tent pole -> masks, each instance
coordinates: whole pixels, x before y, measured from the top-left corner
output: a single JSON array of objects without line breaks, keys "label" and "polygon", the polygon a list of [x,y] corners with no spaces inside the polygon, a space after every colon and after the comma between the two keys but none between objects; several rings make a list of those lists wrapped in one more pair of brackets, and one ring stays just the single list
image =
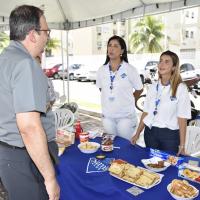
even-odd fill
[{"label": "tent pole", "polygon": [[[61,49],[62,63],[62,69],[64,73],[64,62],[63,49],[63,40],[62,29],[61,31]],[[64,99],[66,97],[65,92],[65,80],[63,76],[62,86],[63,84],[63,93]]]},{"label": "tent pole", "polygon": [[67,102],[69,103],[70,97],[69,94],[70,96],[69,85],[69,56],[68,41],[68,32],[70,31],[66,30],[66,51],[67,57],[66,55],[67,59]]}]

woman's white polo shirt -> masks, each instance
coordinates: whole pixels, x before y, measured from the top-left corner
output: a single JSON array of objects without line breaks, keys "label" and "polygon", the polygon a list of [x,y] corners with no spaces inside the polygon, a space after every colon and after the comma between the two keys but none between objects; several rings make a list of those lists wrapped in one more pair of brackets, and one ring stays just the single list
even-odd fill
[{"label": "woman's white polo shirt", "polygon": [[[158,92],[156,88],[157,87],[157,83],[153,83],[148,90],[144,105],[144,112],[148,113],[148,114],[144,119],[144,124],[148,126],[150,128],[153,126],[161,128],[168,128],[172,130],[176,130],[179,129],[178,121],[178,117],[183,118],[190,119],[191,117],[191,107],[189,94],[186,86],[184,83],[180,83],[177,89],[176,96],[177,97],[172,97],[171,94],[171,89],[170,84],[166,86],[163,86],[159,80]],[[160,102],[158,106],[157,107],[157,113],[158,114],[154,115],[156,98],[159,94],[160,98]]]},{"label": "woman's white polo shirt", "polygon": [[111,83],[110,76],[109,64],[103,66],[98,69],[96,83],[97,87],[101,89],[101,94],[102,112],[105,117],[114,118],[119,118],[131,116],[136,116],[135,111],[135,100],[133,94],[134,90],[141,90],[143,87],[140,76],[139,75],[136,69],[136,68],[125,62],[121,62],[121,66],[117,72],[116,72],[114,81],[113,82],[113,86],[112,93],[110,87]]}]

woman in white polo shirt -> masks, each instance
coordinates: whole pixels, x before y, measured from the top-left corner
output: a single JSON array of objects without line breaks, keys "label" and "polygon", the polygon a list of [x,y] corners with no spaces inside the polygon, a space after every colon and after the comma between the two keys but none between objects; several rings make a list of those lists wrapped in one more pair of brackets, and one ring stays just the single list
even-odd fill
[{"label": "woman in white polo shirt", "polygon": [[147,96],[145,102],[143,113],[141,117],[139,125],[135,134],[132,139],[132,143],[135,144],[145,126],[144,134],[144,138],[146,146],[152,148],[168,151],[172,151],[178,154],[185,154],[185,150],[184,148],[187,123],[187,119],[191,118],[191,109],[190,100],[188,92],[186,85],[182,82],[180,74],[179,64],[179,60],[178,56],[174,53],[170,51],[166,51],[161,54],[160,59],[158,66],[159,79],[157,83],[152,84],[148,91]]},{"label": "woman in white polo shirt", "polygon": [[117,135],[130,140],[137,124],[137,120],[135,110],[135,101],[140,95],[142,91],[143,86],[140,77],[135,68],[128,63],[127,52],[125,41],[121,37],[117,36],[114,36],[109,39],[107,46],[107,55],[105,63],[102,67],[98,68],[96,84],[101,92],[101,97],[102,113],[103,115],[102,120],[104,128],[107,133]]}]

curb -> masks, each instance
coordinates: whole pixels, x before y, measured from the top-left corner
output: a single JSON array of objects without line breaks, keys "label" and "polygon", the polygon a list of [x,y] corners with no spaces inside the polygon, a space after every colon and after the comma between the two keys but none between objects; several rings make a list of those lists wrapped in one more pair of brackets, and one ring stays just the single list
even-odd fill
[{"label": "curb", "polygon": [[101,118],[102,114],[97,112],[87,110],[79,109],[79,111],[78,109],[79,113],[85,114],[91,116],[98,117],[96,118]]}]

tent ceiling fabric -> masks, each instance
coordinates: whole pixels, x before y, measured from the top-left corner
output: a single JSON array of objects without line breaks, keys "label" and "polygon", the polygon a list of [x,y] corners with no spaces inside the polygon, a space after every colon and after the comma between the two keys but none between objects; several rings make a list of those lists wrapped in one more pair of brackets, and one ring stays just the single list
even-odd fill
[{"label": "tent ceiling fabric", "polygon": [[13,9],[17,6],[24,4],[39,6],[45,10],[45,15],[50,26],[50,28],[65,30],[73,29],[95,25],[113,21],[122,20],[130,18],[140,17],[149,14],[153,14],[171,11],[200,5],[200,0],[161,0],[8,0],[5,4],[5,0],[0,0],[1,7],[0,8],[0,24],[8,24],[8,18],[11,11]]}]

